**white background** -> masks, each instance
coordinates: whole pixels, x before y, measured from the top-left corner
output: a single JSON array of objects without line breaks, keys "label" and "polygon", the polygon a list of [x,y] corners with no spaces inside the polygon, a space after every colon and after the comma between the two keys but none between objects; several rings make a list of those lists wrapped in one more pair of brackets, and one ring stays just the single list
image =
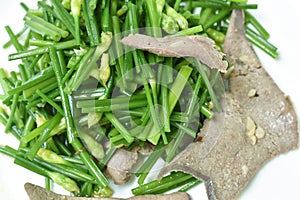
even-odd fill
[{"label": "white background", "polygon": [[[252,12],[267,29],[271,34],[270,41],[279,48],[280,58],[276,60],[256,49],[259,56],[264,66],[279,86],[291,99],[297,111],[300,116],[300,93],[299,89],[300,81],[299,73],[300,61],[299,50],[300,44],[299,27],[300,14],[298,6],[294,0],[260,0],[249,0],[250,3],[258,3],[259,7],[258,10]],[[239,199],[244,200],[275,200],[290,199],[288,200],[300,199],[299,183],[300,179],[300,150],[295,150],[276,158],[263,167],[240,196]],[[43,178],[19,167],[13,164],[13,160],[0,154],[0,199],[11,200],[28,199],[23,188],[24,182],[30,182],[44,186]],[[5,25],[10,25],[15,33],[21,29],[23,24],[22,18],[25,13],[19,5],[19,1],[15,0],[11,1],[4,0],[0,0],[0,45],[7,41],[8,37],[4,28]],[[16,62],[7,62],[7,55],[14,52],[12,50],[4,51],[1,47],[0,54],[0,67],[8,69],[16,69]],[[17,147],[16,140],[11,136],[5,134],[2,125],[0,131],[0,145],[4,145],[9,144],[13,147]],[[193,199],[207,199],[203,185],[202,185],[191,191]],[[121,197],[130,195],[130,191],[121,186],[122,190],[118,189],[117,194]],[[37,1],[29,0],[22,0],[31,7],[35,7]]]}]

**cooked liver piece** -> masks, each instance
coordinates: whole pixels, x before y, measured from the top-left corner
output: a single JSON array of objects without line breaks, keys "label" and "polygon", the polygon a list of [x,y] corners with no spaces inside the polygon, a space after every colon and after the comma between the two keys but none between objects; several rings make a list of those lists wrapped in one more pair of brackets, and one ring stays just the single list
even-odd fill
[{"label": "cooked liver piece", "polygon": [[113,180],[115,184],[124,184],[128,181],[129,181],[132,175],[132,171],[131,173],[130,171],[138,159],[138,153],[121,149],[118,149],[112,157],[107,164],[107,168],[106,171]]},{"label": "cooked liver piece", "polygon": [[[251,179],[262,166],[271,159],[278,155],[289,151],[298,147],[298,126],[297,117],[290,100],[279,88],[274,82],[261,65],[259,60],[245,36],[244,29],[244,15],[242,10],[233,10],[231,20],[223,49],[234,66],[234,70],[229,79],[230,92],[226,92],[221,101],[222,108],[222,112],[216,114],[213,119],[205,121],[201,134],[204,135],[202,141],[191,144],[170,163],[165,166],[161,171],[160,176],[171,171],[184,171],[204,181],[207,189],[207,194],[210,200],[228,200],[237,199],[239,194],[247,185]],[[251,135],[246,125],[251,122],[252,126]],[[257,93],[249,97],[249,91],[254,89]]]},{"label": "cooked liver piece", "polygon": [[228,66],[228,62],[223,60],[224,54],[216,49],[214,47],[214,41],[206,37],[201,36],[197,35],[191,36],[182,36],[170,37],[156,38],[141,34],[133,34],[135,35],[130,35],[122,39],[121,42],[125,45],[131,46],[140,49],[149,51],[158,55],[169,57],[194,57],[198,58],[201,62],[205,64],[211,68],[215,68],[221,71],[225,72]]},{"label": "cooked liver piece", "polygon": [[144,195],[136,196],[128,198],[128,200],[190,200],[190,196],[186,193],[182,192],[176,192],[174,193],[169,194],[153,195]]},{"label": "cooked liver piece", "polygon": [[128,198],[99,198],[93,197],[89,198],[81,197],[76,197],[57,194],[53,192],[47,190],[39,186],[31,184],[32,183],[26,183],[24,187],[30,199],[31,200],[189,200],[190,198],[188,194],[186,193],[181,192],[177,192],[169,194],[159,195],[146,195],[136,196]]}]

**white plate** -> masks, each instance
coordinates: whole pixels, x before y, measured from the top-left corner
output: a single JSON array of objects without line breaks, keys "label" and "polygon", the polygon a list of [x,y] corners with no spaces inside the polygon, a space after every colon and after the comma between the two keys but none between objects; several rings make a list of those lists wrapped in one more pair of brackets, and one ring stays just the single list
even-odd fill
[{"label": "white plate", "polygon": [[[256,49],[259,56],[264,66],[279,86],[291,99],[297,111],[300,116],[300,94],[299,90],[300,80],[299,76],[300,72],[299,55],[300,39],[298,29],[300,17],[300,13],[297,6],[293,0],[265,0],[261,1],[255,0],[249,0],[249,3],[258,3],[260,9],[252,12],[267,29],[271,34],[271,42],[279,48],[280,58],[276,60]],[[299,149],[277,157],[262,168],[238,199],[245,200],[263,200],[268,199],[275,200],[290,199],[288,200],[300,199],[299,185],[300,175],[300,151]],[[7,200],[28,199],[23,187],[25,182],[31,182],[43,186],[44,182],[44,178],[13,164],[13,159],[0,155],[0,198]],[[22,18],[25,12],[19,5],[19,1],[12,1],[0,0],[0,11],[1,15],[0,22],[0,46],[9,39],[3,25],[10,25],[15,33],[21,29],[23,24]],[[7,55],[13,51],[4,51],[1,47],[0,54],[0,67],[8,69],[16,69],[17,65],[13,62],[7,62]],[[5,135],[2,125],[0,128],[0,145],[8,144],[16,148],[17,144],[16,140],[10,135]],[[193,199],[207,199],[204,186],[203,184],[190,191]],[[123,196],[130,196],[130,190],[123,187],[117,193]],[[31,7],[35,7],[37,1],[29,0],[22,0]]]}]

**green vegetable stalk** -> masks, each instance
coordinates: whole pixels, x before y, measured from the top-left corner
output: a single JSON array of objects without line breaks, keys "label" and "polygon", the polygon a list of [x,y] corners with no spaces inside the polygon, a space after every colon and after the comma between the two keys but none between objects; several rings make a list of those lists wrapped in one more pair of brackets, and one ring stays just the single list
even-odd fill
[{"label": "green vegetable stalk", "polygon": [[92,70],[94,66],[104,52],[107,51],[111,44],[112,40],[112,35],[109,31],[108,33],[102,33],[101,36],[101,43],[99,46],[90,49],[88,55],[87,53],[83,59],[82,59],[79,67],[76,72],[70,80],[65,90],[67,93],[71,93],[76,90],[77,90],[79,86],[80,86],[84,79],[86,79]]},{"label": "green vegetable stalk", "polygon": [[44,148],[40,148],[37,153],[38,156],[44,160],[50,163],[62,164],[66,164],[67,166],[68,162],[66,161],[60,156],[53,152],[49,150]]},{"label": "green vegetable stalk", "polygon": [[79,193],[80,190],[78,186],[75,181],[61,174],[54,172],[49,172],[48,174],[51,179],[56,183],[61,186],[68,191],[76,193]]},{"label": "green vegetable stalk", "polygon": [[71,14],[73,15],[75,26],[75,38],[78,45],[82,44],[81,43],[81,40],[80,33],[81,35],[80,31],[81,33],[80,24],[80,20],[81,8],[82,0],[71,0]]},{"label": "green vegetable stalk", "polygon": [[171,17],[175,20],[176,20],[178,24],[181,29],[187,29],[188,27],[188,21],[180,14],[170,6],[167,4],[165,5],[166,13],[167,15]]},{"label": "green vegetable stalk", "polygon": [[91,154],[93,156],[98,160],[100,160],[104,158],[105,154],[104,150],[101,144],[99,143],[90,136],[87,134],[83,132],[80,132],[80,136],[84,142],[87,149]]},{"label": "green vegetable stalk", "polygon": [[179,27],[176,21],[171,17],[163,13],[162,16],[161,27],[162,25],[163,30],[167,32],[169,34],[174,34],[179,31]]},{"label": "green vegetable stalk", "polygon": [[104,53],[101,58],[99,73],[99,77],[102,82],[102,83],[106,88],[107,86],[106,84],[107,82],[110,77],[111,73],[109,65],[109,54],[105,53]]},{"label": "green vegetable stalk", "polygon": [[[187,82],[192,70],[193,69],[188,66],[182,66],[180,70],[170,90],[169,97],[168,95],[169,103],[168,101],[169,108],[168,108],[170,113],[172,112],[177,102],[184,87]],[[147,140],[156,145],[158,142],[161,135],[162,134],[157,133],[157,130],[154,128],[152,128],[150,132]]]}]

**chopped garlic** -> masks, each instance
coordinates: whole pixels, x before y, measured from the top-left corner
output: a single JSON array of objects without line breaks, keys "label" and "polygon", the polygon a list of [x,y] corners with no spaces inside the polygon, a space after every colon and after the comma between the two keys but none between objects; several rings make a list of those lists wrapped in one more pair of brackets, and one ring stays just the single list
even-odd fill
[{"label": "chopped garlic", "polygon": [[251,89],[248,93],[248,97],[251,98],[255,96],[257,92],[255,89]]},{"label": "chopped garlic", "polygon": [[259,139],[263,139],[265,136],[265,130],[261,127],[257,127],[255,134],[258,140]]},{"label": "chopped garlic", "polygon": [[248,138],[252,145],[255,145],[257,141],[257,139],[255,135],[252,135],[248,137]]},{"label": "chopped garlic", "polygon": [[255,134],[256,126],[254,121],[249,117],[247,117],[246,122],[246,134],[247,136],[251,136]]}]

